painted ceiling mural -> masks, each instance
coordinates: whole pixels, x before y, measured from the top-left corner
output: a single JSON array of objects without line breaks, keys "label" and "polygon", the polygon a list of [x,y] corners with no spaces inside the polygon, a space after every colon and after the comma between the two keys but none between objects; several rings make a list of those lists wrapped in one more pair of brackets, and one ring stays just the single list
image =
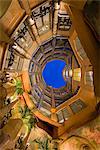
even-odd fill
[{"label": "painted ceiling mural", "polygon": [[97,117],[95,120],[91,121],[85,125],[84,125],[80,128],[79,128],[68,135],[68,137],[66,141],[61,145],[60,150],[67,150],[65,149],[70,150],[99,150],[100,148],[100,117]]}]

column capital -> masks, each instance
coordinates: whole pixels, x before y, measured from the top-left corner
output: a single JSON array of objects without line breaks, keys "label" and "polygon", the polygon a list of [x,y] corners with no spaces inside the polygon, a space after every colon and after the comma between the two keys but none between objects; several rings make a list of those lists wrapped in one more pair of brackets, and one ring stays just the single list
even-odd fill
[{"label": "column capital", "polygon": [[35,22],[31,17],[28,19],[31,26],[32,26],[36,23]]},{"label": "column capital", "polygon": [[57,3],[55,3],[55,9],[58,10],[60,9],[60,5]]}]

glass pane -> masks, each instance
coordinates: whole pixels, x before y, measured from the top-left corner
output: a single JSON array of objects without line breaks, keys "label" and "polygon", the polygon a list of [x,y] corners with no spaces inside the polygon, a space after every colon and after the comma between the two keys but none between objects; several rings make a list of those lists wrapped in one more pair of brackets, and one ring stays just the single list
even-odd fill
[{"label": "glass pane", "polygon": [[68,119],[70,116],[70,114],[66,108],[65,107],[62,111],[63,113],[63,117],[64,115],[65,120],[69,120]]},{"label": "glass pane", "polygon": [[71,110],[72,108],[73,113],[77,113],[86,107],[86,105],[82,100],[78,99],[78,100],[74,102],[71,104],[70,105]]},{"label": "glass pane", "polygon": [[63,123],[64,121],[64,120],[63,116],[62,111],[59,111],[57,114],[59,123]]}]

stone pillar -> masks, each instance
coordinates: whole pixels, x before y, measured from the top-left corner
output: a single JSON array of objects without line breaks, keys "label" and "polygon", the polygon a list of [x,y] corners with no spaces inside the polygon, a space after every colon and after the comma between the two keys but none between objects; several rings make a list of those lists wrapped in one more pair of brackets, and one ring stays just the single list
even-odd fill
[{"label": "stone pillar", "polygon": [[35,37],[36,41],[39,46],[41,45],[41,41],[39,36],[38,31],[35,25],[35,21],[31,18],[29,18],[29,23],[31,27],[33,33]]},{"label": "stone pillar", "polygon": [[57,32],[57,28],[58,18],[58,13],[60,6],[58,3],[55,3],[55,10],[54,15],[53,28],[53,36],[56,36]]},{"label": "stone pillar", "polygon": [[14,41],[14,45],[12,47],[18,52],[22,55],[29,59],[31,59],[31,56],[22,48],[15,42]]},{"label": "stone pillar", "polygon": [[41,67],[41,65],[34,59],[30,60],[36,65],[39,67]]},{"label": "stone pillar", "polygon": [[51,114],[51,118],[52,120],[57,122],[56,107],[55,101],[54,97],[53,88],[51,88],[52,101],[52,103]]},{"label": "stone pillar", "polygon": [[51,99],[52,103],[52,108],[55,108],[55,101],[54,97],[53,88],[51,88],[51,89],[52,101]]}]

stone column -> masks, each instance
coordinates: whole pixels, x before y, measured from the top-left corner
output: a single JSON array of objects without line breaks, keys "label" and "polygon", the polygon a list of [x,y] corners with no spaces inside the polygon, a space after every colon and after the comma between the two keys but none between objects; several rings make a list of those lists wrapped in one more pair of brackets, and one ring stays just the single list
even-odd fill
[{"label": "stone column", "polygon": [[51,104],[53,109],[54,107],[55,109],[55,102],[53,89],[52,87],[51,89],[52,101],[51,99],[52,103],[53,104]]},{"label": "stone column", "polygon": [[57,122],[56,107],[55,101],[54,97],[53,88],[51,88],[52,101],[52,105],[51,108],[52,106],[51,111],[51,118],[52,120]]},{"label": "stone column", "polygon": [[22,55],[29,59],[31,59],[31,56],[22,48],[15,42],[14,41],[14,45],[12,47],[18,52]]},{"label": "stone column", "polygon": [[29,18],[29,23],[32,29],[33,34],[34,34],[36,41],[39,46],[41,45],[41,41],[39,36],[38,31],[36,27],[35,22],[32,18]]},{"label": "stone column", "polygon": [[53,28],[53,36],[56,36],[57,32],[57,28],[58,18],[58,12],[60,8],[60,5],[57,3],[55,3],[55,10],[54,15]]}]

